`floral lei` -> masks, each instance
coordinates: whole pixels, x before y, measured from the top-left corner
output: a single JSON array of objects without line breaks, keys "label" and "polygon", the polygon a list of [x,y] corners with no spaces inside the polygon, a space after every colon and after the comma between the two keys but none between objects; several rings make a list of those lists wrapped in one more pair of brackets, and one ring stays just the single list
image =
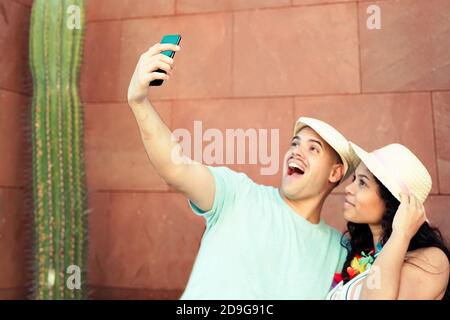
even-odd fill
[{"label": "floral lei", "polygon": [[[372,249],[367,253],[362,251],[360,255],[356,254],[352,260],[349,267],[347,267],[347,272],[351,281],[355,276],[364,272],[369,269],[374,262],[376,257],[381,253],[382,246],[379,242],[376,246],[376,250]],[[333,288],[335,286],[343,280],[342,276],[342,272],[340,273],[335,273],[333,281]]]}]

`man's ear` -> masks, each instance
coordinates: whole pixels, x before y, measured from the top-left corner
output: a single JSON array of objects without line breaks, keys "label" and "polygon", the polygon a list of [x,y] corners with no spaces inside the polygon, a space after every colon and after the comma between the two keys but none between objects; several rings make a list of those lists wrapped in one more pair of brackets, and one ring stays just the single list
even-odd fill
[{"label": "man's ear", "polygon": [[334,164],[330,173],[329,178],[330,183],[337,183],[343,178],[344,174],[344,165],[342,164]]}]

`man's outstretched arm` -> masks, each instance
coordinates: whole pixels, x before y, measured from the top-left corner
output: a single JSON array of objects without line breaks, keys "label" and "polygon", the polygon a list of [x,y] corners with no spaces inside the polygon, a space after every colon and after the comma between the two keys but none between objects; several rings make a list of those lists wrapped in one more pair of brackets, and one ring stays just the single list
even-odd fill
[{"label": "man's outstretched arm", "polygon": [[[173,59],[160,53],[165,50],[178,51],[177,46],[170,44],[162,44],[158,43],[142,54],[139,59],[128,89],[128,102],[138,124],[144,147],[152,165],[166,183],[181,192],[202,210],[208,211],[212,208],[215,190],[213,177],[207,167],[199,163],[192,161],[183,154],[181,146],[173,137],[170,130],[160,117],[148,99],[149,82],[156,79],[169,80],[173,66]],[[155,71],[159,69],[164,70],[167,74]]]}]

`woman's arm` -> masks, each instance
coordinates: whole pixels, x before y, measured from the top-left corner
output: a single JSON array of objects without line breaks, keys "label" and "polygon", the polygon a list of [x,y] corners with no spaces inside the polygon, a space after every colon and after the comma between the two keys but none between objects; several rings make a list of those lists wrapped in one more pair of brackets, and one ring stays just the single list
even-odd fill
[{"label": "woman's arm", "polygon": [[[441,299],[447,287],[449,276],[449,263],[447,257],[442,250],[432,247],[417,250],[409,257],[408,262],[403,261],[405,256],[400,253],[395,251],[397,248],[401,250],[403,240],[394,236],[388,242],[383,249],[383,259],[381,253],[376,262],[377,266],[373,266],[368,277],[364,280],[360,299],[367,299],[371,300],[382,299],[397,299],[401,300],[406,299],[410,300],[415,299],[427,300],[434,299]],[[389,257],[393,257],[393,261],[389,261]]]},{"label": "woman's arm", "polygon": [[401,275],[407,250],[409,245],[410,239],[400,233],[393,232],[372,266],[368,276],[363,282],[360,299],[374,300],[383,299],[390,300],[397,299],[399,291]]},{"label": "woman's arm", "polygon": [[[413,195],[400,194],[401,202],[393,220],[391,236],[384,246],[372,267],[367,278],[363,281],[361,293],[361,299],[398,299],[400,288],[402,282],[411,280],[414,284],[414,279],[403,279],[402,274],[405,258],[410,241],[420,227],[426,221],[425,212],[423,206]],[[413,276],[417,276],[412,272],[408,272]]]}]

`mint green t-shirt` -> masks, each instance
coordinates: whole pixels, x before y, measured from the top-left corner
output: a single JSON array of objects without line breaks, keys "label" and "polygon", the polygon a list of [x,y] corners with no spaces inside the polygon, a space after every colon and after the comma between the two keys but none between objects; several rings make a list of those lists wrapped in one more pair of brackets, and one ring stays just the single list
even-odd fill
[{"label": "mint green t-shirt", "polygon": [[189,201],[192,210],[206,219],[206,228],[190,278],[181,299],[324,299],[331,288],[334,273],[342,270],[347,252],[341,245],[341,234],[321,220],[319,224],[312,224],[292,210],[281,197],[277,188],[257,184],[244,174],[235,172],[225,167],[208,167],[214,177],[215,185],[215,195],[212,209],[206,212],[202,211]]}]

